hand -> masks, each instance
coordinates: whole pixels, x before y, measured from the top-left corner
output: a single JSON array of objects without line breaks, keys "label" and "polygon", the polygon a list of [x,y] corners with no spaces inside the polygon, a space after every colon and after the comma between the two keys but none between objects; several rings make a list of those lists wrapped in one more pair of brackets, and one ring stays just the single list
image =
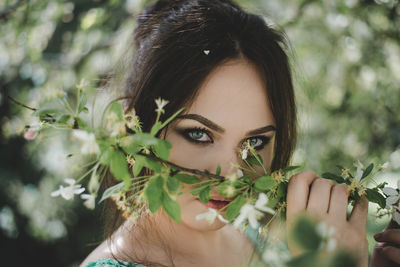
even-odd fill
[{"label": "hand", "polygon": [[[368,242],[366,238],[366,225],[368,210],[368,201],[364,195],[355,205],[349,218],[347,218],[348,194],[347,185],[343,184],[335,185],[332,180],[317,177],[315,173],[311,171],[306,171],[293,176],[289,181],[287,197],[287,229],[289,233],[296,219],[301,213],[306,212],[318,220],[326,222],[330,226],[334,227],[335,231],[333,236],[336,240],[338,247],[346,251],[352,252],[359,257],[359,267],[368,267]],[[293,256],[296,256],[302,252],[289,240],[288,246]]]},{"label": "hand", "polygon": [[381,233],[375,235],[374,237],[377,242],[371,256],[371,263],[370,267],[391,267],[400,266],[400,229],[395,229],[396,223],[392,220]]}]

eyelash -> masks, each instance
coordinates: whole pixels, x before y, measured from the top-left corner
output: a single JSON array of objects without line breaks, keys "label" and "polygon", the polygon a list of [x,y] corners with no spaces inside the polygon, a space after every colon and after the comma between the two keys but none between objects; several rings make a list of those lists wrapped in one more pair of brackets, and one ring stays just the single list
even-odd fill
[{"label": "eyelash", "polygon": [[[210,131],[209,131],[205,128],[200,127],[197,127],[193,128],[185,129],[181,131],[180,130],[180,134],[186,139],[190,142],[198,144],[205,145],[209,143],[213,143],[213,137]],[[201,141],[194,139],[190,137],[190,133],[197,131],[202,132],[208,135],[209,139],[211,139],[211,141]],[[260,150],[264,148],[270,142],[271,138],[264,136],[255,136],[245,139],[248,140],[252,138],[256,138],[261,139],[262,143],[262,144],[256,147],[255,148],[254,146],[255,150]]]}]

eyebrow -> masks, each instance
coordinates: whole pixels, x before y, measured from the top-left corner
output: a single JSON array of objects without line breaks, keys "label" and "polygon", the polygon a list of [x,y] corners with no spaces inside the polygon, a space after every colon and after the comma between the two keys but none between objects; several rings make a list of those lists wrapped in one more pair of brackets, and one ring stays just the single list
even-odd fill
[{"label": "eyebrow", "polygon": [[[176,117],[176,119],[186,119],[195,120],[199,122],[213,130],[220,133],[224,133],[225,129],[208,119],[198,114],[184,114]],[[247,136],[251,135],[255,135],[268,132],[271,131],[276,131],[276,128],[272,125],[268,125],[263,127],[252,130],[246,133]]]}]

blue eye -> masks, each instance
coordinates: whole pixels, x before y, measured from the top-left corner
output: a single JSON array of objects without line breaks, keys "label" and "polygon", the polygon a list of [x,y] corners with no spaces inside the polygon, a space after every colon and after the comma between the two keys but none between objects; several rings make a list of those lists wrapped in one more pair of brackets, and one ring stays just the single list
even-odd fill
[{"label": "blue eye", "polygon": [[250,145],[255,148],[253,149],[259,150],[263,149],[270,141],[271,138],[264,136],[256,136],[254,137],[248,138]]},{"label": "blue eye", "polygon": [[202,143],[204,144],[209,143],[213,143],[213,141],[211,137],[210,138],[211,135],[207,129],[199,128],[189,128],[191,129],[186,129],[182,131],[181,130],[181,135],[189,141],[191,142],[198,143]]}]

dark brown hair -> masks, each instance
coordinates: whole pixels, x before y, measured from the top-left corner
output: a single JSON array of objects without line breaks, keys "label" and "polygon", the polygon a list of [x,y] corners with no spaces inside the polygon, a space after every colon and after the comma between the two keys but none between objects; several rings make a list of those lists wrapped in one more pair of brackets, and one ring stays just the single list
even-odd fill
[{"label": "dark brown hair", "polygon": [[[262,16],[248,13],[231,0],[159,0],[144,9],[138,16],[133,38],[133,53],[131,58],[124,59],[130,62],[129,67],[124,74],[126,78],[123,82],[124,92],[127,99],[126,106],[127,110],[134,109],[142,122],[144,131],[149,131],[155,120],[155,108],[154,99],[160,97],[169,101],[166,108],[165,119],[181,108],[190,106],[197,94],[202,83],[215,68],[229,60],[241,58],[245,58],[257,67],[265,80],[269,102],[276,125],[276,138],[271,170],[283,168],[288,165],[296,142],[296,110],[294,93],[290,68],[288,58],[285,52],[287,45],[285,35],[269,26]],[[209,55],[204,54],[204,50],[209,50]]]}]

